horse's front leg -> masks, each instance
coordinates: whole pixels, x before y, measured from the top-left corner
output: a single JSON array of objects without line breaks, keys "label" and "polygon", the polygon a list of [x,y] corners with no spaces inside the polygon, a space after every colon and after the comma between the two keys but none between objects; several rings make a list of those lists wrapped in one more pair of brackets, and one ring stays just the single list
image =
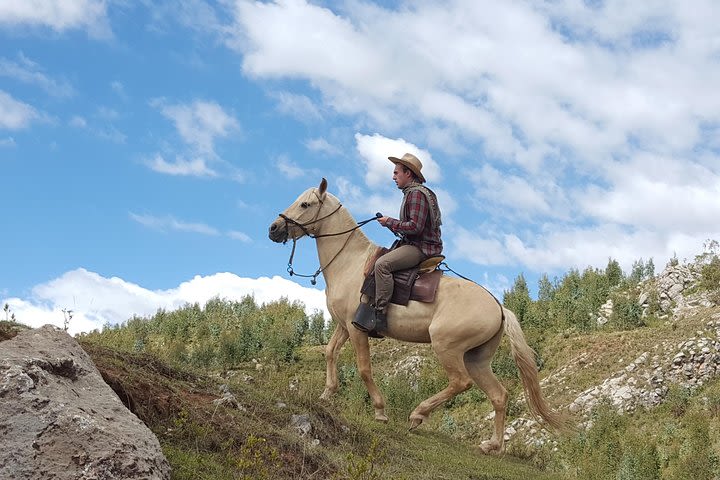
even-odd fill
[{"label": "horse's front leg", "polygon": [[349,337],[347,329],[338,321],[336,327],[332,335],[330,340],[325,348],[326,368],[326,380],[325,389],[319,398],[326,400],[330,398],[338,391],[339,387],[337,368],[337,362],[342,347]]},{"label": "horse's front leg", "polygon": [[385,401],[379,389],[373,380],[371,367],[370,356],[369,342],[367,334],[353,328],[351,328],[349,332],[351,342],[354,348],[356,356],[356,361],[359,373],[367,389],[375,411],[375,420],[383,422],[387,422],[388,418],[385,413]]}]

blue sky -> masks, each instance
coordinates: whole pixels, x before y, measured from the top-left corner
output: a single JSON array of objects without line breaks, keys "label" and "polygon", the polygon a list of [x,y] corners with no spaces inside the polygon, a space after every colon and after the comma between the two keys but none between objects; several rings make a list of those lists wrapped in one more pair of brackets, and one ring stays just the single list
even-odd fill
[{"label": "blue sky", "polygon": [[[287,295],[305,301],[309,311],[323,308],[323,291],[284,273],[290,248],[267,241],[267,225],[301,192],[327,177],[330,190],[361,220],[379,211],[396,216],[401,196],[392,183],[388,155],[417,154],[443,208],[445,250],[450,266],[501,295],[522,272],[534,288],[539,274],[561,275],[570,268],[604,267],[612,256],[627,270],[635,259],[652,257],[659,269],[674,255],[692,260],[707,239],[720,239],[720,18],[718,2],[522,1],[376,2],[83,0],[0,2],[0,213],[2,220],[0,298],[26,324],[63,323],[62,308],[75,310],[71,330],[76,332],[217,296],[233,298],[252,293],[261,302]],[[311,273],[318,267],[313,243],[301,241],[295,269]],[[389,244],[393,237],[373,223],[364,230],[377,243]]]}]

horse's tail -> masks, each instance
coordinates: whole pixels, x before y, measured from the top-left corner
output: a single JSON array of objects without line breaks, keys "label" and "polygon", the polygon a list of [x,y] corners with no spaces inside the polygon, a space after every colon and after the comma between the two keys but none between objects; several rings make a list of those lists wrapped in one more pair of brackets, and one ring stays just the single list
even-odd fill
[{"label": "horse's tail", "polygon": [[558,430],[566,430],[569,426],[569,422],[566,416],[551,409],[543,396],[538,378],[538,371],[536,365],[536,358],[534,350],[528,345],[516,315],[510,310],[503,308],[505,330],[510,342],[511,352],[519,371],[525,395],[531,414],[537,419],[541,418],[552,428]]}]

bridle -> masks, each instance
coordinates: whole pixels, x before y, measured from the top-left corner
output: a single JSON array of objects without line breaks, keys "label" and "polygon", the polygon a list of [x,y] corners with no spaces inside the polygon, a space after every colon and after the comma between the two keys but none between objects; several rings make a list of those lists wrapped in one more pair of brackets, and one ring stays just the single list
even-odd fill
[{"label": "bridle", "polygon": [[325,234],[314,234],[309,231],[307,227],[330,217],[339,211],[342,207],[341,203],[330,213],[322,217],[320,215],[324,202],[313,189],[313,191],[320,203],[317,213],[314,219],[308,222],[301,223],[296,220],[289,217],[282,213],[278,215],[286,221],[286,229],[289,223],[300,228],[306,236],[314,239],[327,237],[338,236],[350,233],[342,246],[325,266],[320,266],[314,274],[310,275],[304,275],[295,272],[292,265],[293,262],[297,239],[292,237],[293,245],[290,257],[288,263],[287,270],[290,276],[296,276],[306,278],[311,278],[311,284],[316,285],[317,281],[316,279],[326,268],[330,266],[348,244],[353,232],[370,222],[382,217],[382,214],[378,212],[375,216],[357,223],[357,225],[345,231]]}]

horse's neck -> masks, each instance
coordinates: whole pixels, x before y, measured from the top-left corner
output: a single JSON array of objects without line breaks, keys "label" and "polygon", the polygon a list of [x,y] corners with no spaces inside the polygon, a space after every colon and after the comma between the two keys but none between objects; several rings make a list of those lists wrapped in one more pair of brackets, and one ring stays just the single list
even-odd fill
[{"label": "horse's neck", "polygon": [[[362,281],[362,272],[370,252],[374,251],[376,247],[359,228],[347,234],[319,238],[316,240],[320,265],[324,268],[323,273],[328,290],[333,290],[337,285],[352,284]],[[346,231],[356,226],[356,222],[347,210],[343,207],[334,215],[328,218],[328,221],[324,222],[321,234],[329,234]]]}]

